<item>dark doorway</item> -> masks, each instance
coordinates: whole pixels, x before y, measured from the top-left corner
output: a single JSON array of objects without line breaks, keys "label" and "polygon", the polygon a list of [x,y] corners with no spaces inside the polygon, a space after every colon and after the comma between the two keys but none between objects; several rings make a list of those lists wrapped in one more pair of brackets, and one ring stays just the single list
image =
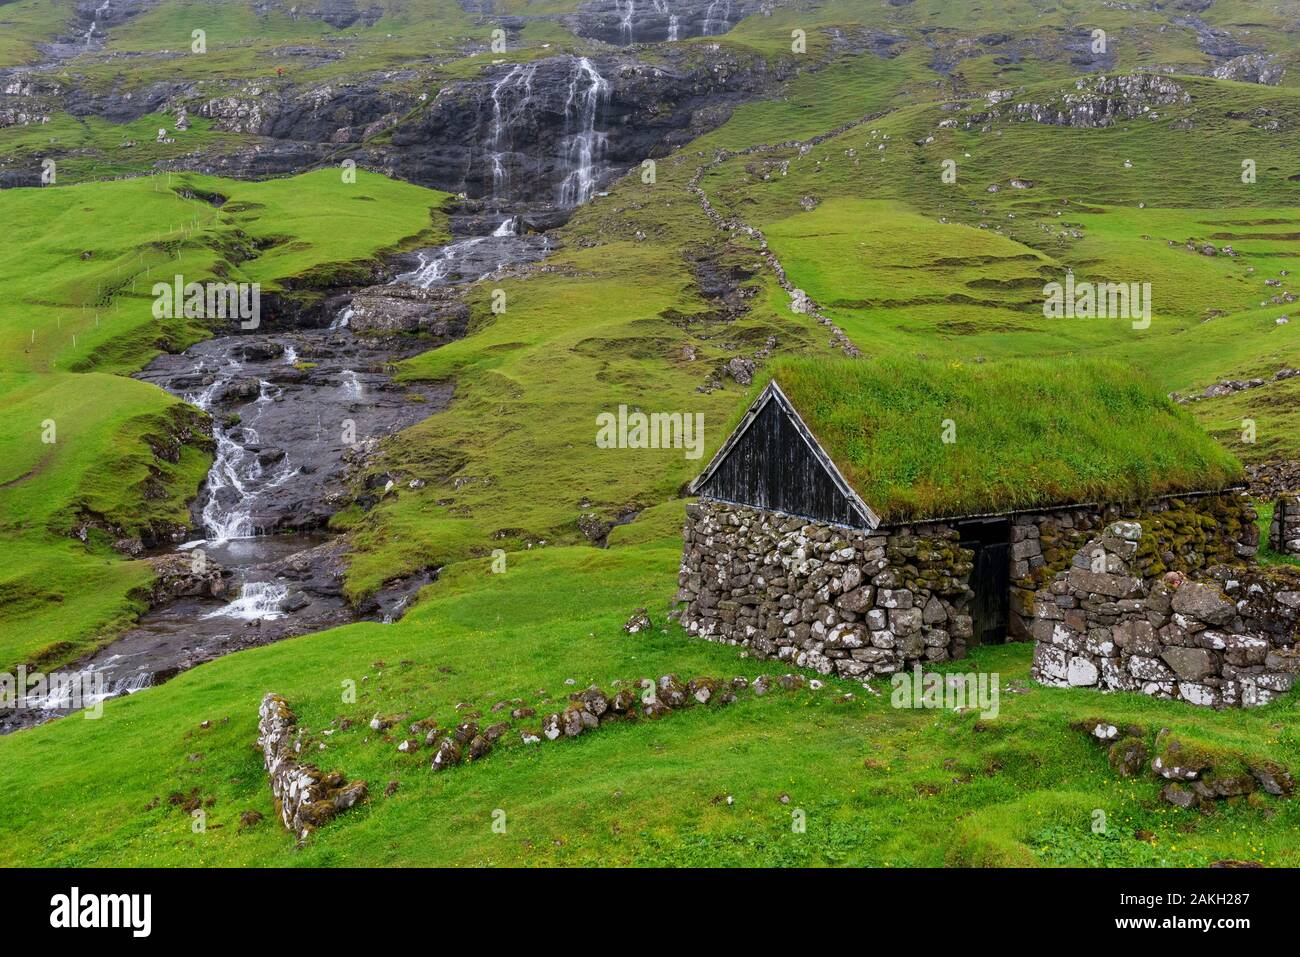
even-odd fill
[{"label": "dark doorway", "polygon": [[964,522],[959,527],[961,546],[974,550],[973,569],[969,580],[974,593],[970,608],[973,626],[972,644],[988,644],[1003,643],[1006,639],[1010,599],[1010,522],[1004,519]]}]

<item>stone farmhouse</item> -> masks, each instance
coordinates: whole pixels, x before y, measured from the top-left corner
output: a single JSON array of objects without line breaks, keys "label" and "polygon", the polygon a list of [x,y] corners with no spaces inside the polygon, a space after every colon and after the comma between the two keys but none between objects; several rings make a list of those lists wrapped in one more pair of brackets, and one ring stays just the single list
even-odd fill
[{"label": "stone farmhouse", "polygon": [[754,388],[754,397],[690,490],[699,500],[688,505],[677,612],[688,632],[825,674],[862,679],[962,657],[971,645],[1016,640],[1035,640],[1034,677],[1044,684],[1133,691],[1216,706],[1259,703],[1289,688],[1296,670],[1295,644],[1300,576],[1253,565],[1260,535],[1239,464],[1169,400],[1123,365],[1083,360],[946,365],[932,362],[780,360]]}]

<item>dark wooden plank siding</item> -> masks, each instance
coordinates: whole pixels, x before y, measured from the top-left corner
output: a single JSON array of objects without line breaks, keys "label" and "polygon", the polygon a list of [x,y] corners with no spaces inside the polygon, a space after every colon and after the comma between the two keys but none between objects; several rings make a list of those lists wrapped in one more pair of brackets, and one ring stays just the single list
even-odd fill
[{"label": "dark wooden plank siding", "polygon": [[826,522],[860,527],[865,523],[851,500],[839,489],[831,475],[809,448],[794,422],[788,417],[777,400],[767,404],[698,491],[704,497],[802,516]]}]

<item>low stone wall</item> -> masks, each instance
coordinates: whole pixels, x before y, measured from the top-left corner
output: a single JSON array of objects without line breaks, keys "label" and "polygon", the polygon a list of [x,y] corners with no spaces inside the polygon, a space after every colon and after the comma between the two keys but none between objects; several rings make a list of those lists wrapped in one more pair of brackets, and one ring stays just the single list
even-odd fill
[{"label": "low stone wall", "polygon": [[302,842],[314,830],[341,812],[367,797],[367,787],[364,781],[348,782],[342,772],[323,773],[313,765],[298,762],[299,737],[295,716],[282,696],[268,693],[260,704],[258,746],[262,751],[281,822]]},{"label": "low stone wall", "polygon": [[690,633],[712,640],[747,646],[758,658],[775,658],[825,674],[855,677],[890,674],[922,661],[934,662],[962,657],[973,627],[967,609],[972,552],[961,547],[955,527],[941,524],[896,527],[877,533],[828,526],[750,508],[702,501],[688,506],[678,600],[685,603],[680,620]]},{"label": "low stone wall", "polygon": [[[1032,676],[1043,685],[1095,687],[1105,691],[1133,691],[1215,707],[1260,705],[1292,688],[1300,663],[1296,641],[1300,607],[1300,574],[1287,568],[1268,569],[1241,562],[1211,564],[1225,549],[1248,551],[1250,546],[1240,538],[1202,544],[1203,551],[1180,551],[1182,520],[1164,521],[1158,514],[1145,523],[1122,521],[1112,524],[1075,554],[1070,566],[1035,594],[1032,633],[1036,643]],[[1186,570],[1170,569],[1171,564],[1185,565]],[[1240,505],[1243,521],[1248,505]]]},{"label": "low stone wall", "polygon": [[1295,556],[1300,556],[1300,493],[1290,492],[1278,497],[1274,509],[1269,537],[1270,548],[1276,553]]}]

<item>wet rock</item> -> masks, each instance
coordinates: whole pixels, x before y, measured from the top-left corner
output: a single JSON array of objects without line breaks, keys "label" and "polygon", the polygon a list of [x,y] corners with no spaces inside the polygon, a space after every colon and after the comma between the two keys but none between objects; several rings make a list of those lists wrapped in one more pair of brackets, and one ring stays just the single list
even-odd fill
[{"label": "wet rock", "polygon": [[431,335],[439,344],[463,337],[467,329],[470,315],[468,306],[462,301],[459,289],[453,286],[440,286],[426,289],[413,285],[395,283],[362,290],[353,297],[349,325],[354,334],[366,336],[405,333],[422,333]]},{"label": "wet rock", "polygon": [[193,554],[179,553],[170,553],[165,555],[151,557],[147,559],[157,578],[150,591],[151,604],[157,604],[185,597],[222,598],[226,595],[227,589],[224,570],[219,564],[205,557],[199,562]]}]

